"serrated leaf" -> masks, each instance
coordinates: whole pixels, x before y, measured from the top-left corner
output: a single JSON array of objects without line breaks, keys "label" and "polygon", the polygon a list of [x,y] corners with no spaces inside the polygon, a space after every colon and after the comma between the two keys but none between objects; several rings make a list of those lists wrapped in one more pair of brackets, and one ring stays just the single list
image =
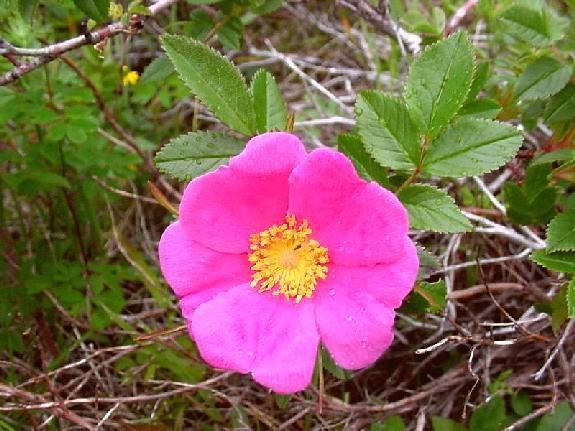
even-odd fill
[{"label": "serrated leaf", "polygon": [[73,0],[77,8],[78,8],[88,16],[96,21],[100,22],[104,21],[108,18],[108,14],[110,2],[109,0]]},{"label": "serrated leaf", "polygon": [[429,174],[452,177],[459,176],[479,175],[497,168],[512,158],[522,144],[522,137],[520,132],[513,126],[494,121],[469,118],[463,118],[458,120],[442,133],[437,139],[430,144],[429,149],[423,163],[422,171]]},{"label": "serrated leaf", "polygon": [[418,162],[420,157],[421,148],[419,136],[405,105],[401,99],[374,91],[364,91],[359,94],[356,104],[357,127],[367,152],[382,166],[398,169],[413,169]]},{"label": "serrated leaf", "polygon": [[568,317],[571,318],[575,318],[575,279],[573,279],[568,283],[567,288],[567,301]]},{"label": "serrated leaf", "polygon": [[385,169],[374,160],[366,151],[360,137],[355,135],[347,134],[342,134],[338,136],[338,149],[351,159],[359,175],[366,179],[375,181],[388,189],[390,186],[389,180]]},{"label": "serrated leaf", "polygon": [[410,224],[413,228],[430,230],[438,232],[464,232],[471,229],[471,224],[461,212],[451,197],[443,191],[429,185],[419,184],[408,186],[399,192],[398,197],[404,205],[408,211]]},{"label": "serrated leaf", "polygon": [[141,84],[152,82],[161,81],[165,79],[174,72],[174,68],[171,62],[167,56],[162,54],[151,62],[145,69],[142,75],[139,80]]},{"label": "serrated leaf", "polygon": [[506,10],[501,17],[501,21],[509,34],[516,39],[540,47],[545,46],[551,43],[551,36],[547,28],[546,21],[540,12],[525,6],[515,5]]},{"label": "serrated leaf", "polygon": [[260,69],[255,75],[252,81],[251,87],[251,91],[253,99],[256,121],[256,125],[258,133],[274,130],[285,130],[288,115],[285,101],[273,76],[267,71]]},{"label": "serrated leaf", "polygon": [[422,132],[431,139],[438,135],[454,116],[465,101],[472,82],[473,72],[473,49],[465,33],[459,32],[448,38],[428,47],[414,62],[409,72],[405,89],[405,97],[409,111]]},{"label": "serrated leaf", "polygon": [[568,84],[564,89],[552,97],[545,111],[545,120],[549,123],[556,123],[565,121],[569,121],[575,118],[575,84]]},{"label": "serrated leaf", "polygon": [[554,216],[555,212],[554,206],[557,194],[555,188],[549,186],[548,176],[551,174],[551,168],[549,164],[545,165],[538,164],[529,166],[526,172],[523,188],[514,183],[508,182],[504,184],[505,202],[507,209],[507,214],[510,220],[519,224],[534,224],[547,223]]},{"label": "serrated leaf", "polygon": [[473,76],[473,80],[468,93],[466,101],[468,103],[474,101],[485,84],[488,78],[489,74],[489,62],[484,62],[477,65],[474,72]]},{"label": "serrated leaf", "polygon": [[460,109],[459,113],[459,117],[477,118],[492,119],[496,117],[501,110],[501,106],[494,100],[490,99],[480,99],[467,103]]},{"label": "serrated leaf", "polygon": [[197,8],[191,13],[189,21],[189,31],[188,35],[194,39],[201,41],[206,37],[215,24],[211,16],[201,9]]},{"label": "serrated leaf", "polygon": [[240,48],[244,29],[243,21],[238,17],[230,17],[225,23],[217,32],[218,38],[222,44],[225,48],[232,49],[236,50]]},{"label": "serrated leaf", "polygon": [[223,56],[200,42],[181,36],[165,34],[161,38],[162,44],[174,66],[184,82],[219,119],[235,130],[248,135],[255,133],[255,117],[251,97],[245,82],[239,70]]},{"label": "serrated leaf", "polygon": [[229,158],[237,154],[243,150],[245,143],[241,140],[223,133],[207,131],[209,132],[194,132],[174,138],[155,155],[155,163],[161,171],[177,179],[186,181],[210,171],[227,162]]},{"label": "serrated leaf", "polygon": [[575,252],[558,252],[550,253],[545,250],[537,250],[532,253],[531,258],[534,261],[538,264],[550,270],[560,272],[571,273],[575,273]]},{"label": "serrated leaf", "polygon": [[559,92],[568,83],[572,73],[572,66],[563,64],[554,58],[548,57],[542,57],[529,64],[524,71],[518,78],[515,95],[521,101],[534,100],[546,98]]},{"label": "serrated leaf", "polygon": [[559,251],[571,251],[575,250],[575,210],[569,210],[556,216],[550,223],[547,230],[547,248],[550,252]]}]

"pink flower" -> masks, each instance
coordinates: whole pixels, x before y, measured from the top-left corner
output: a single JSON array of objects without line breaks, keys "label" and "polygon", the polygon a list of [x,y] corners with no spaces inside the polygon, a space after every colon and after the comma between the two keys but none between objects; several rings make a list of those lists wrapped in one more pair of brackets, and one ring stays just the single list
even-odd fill
[{"label": "pink flower", "polygon": [[406,211],[394,194],[376,184],[359,178],[350,161],[342,154],[330,149],[317,149],[308,154],[298,137],[287,133],[267,133],[251,139],[242,153],[230,160],[229,165],[195,179],[186,187],[180,207],[180,219],[169,226],[163,234],[159,246],[161,269],[167,281],[179,298],[181,310],[203,359],[214,367],[251,374],[256,381],[280,393],[292,393],[303,389],[310,383],[320,340],[338,365],[347,369],[358,369],[372,364],[391,344],[393,336],[394,311],[413,286],[418,266],[416,248],[408,237],[408,219]]}]

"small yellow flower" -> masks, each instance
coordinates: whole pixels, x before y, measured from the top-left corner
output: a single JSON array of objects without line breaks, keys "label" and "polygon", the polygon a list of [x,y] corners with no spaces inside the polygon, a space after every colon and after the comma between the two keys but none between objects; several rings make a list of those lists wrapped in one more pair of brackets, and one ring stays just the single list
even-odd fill
[{"label": "small yellow flower", "polygon": [[139,79],[139,75],[137,71],[131,71],[128,66],[124,65],[123,67],[122,65],[123,77],[123,85],[125,86],[132,85],[136,85]]},{"label": "small yellow flower", "polygon": [[113,19],[114,20],[118,20],[123,17],[122,16],[124,12],[123,6],[121,4],[113,2],[110,2],[109,9],[109,17]]}]

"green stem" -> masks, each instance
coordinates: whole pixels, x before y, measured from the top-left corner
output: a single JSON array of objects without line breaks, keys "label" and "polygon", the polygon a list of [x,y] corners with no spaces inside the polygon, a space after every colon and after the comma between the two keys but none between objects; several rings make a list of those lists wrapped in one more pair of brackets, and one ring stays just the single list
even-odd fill
[{"label": "green stem", "polygon": [[425,156],[428,150],[429,142],[427,136],[425,136],[423,142],[422,149],[418,163],[411,175],[402,183],[396,191],[395,194],[399,194],[402,190],[415,181],[420,172],[421,172]]}]

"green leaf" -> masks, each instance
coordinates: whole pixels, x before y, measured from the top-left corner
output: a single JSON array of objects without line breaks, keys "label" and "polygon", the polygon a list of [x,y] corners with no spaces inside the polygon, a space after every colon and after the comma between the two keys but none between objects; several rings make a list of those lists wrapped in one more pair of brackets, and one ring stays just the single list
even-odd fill
[{"label": "green leaf", "polygon": [[374,160],[366,151],[360,137],[352,134],[342,134],[338,136],[338,149],[351,159],[359,175],[368,180],[374,180],[386,188],[390,188],[389,180],[385,169]]},{"label": "green leaf", "polygon": [[479,118],[492,119],[496,117],[501,110],[501,106],[495,100],[489,99],[481,99],[470,102],[466,104],[460,109],[459,113],[459,117],[465,116],[469,118]]},{"label": "green leaf", "polygon": [[292,398],[292,396],[290,395],[273,394],[275,401],[277,405],[280,409],[285,409],[288,405]]},{"label": "green leaf", "polygon": [[534,261],[538,264],[552,271],[570,273],[575,273],[575,252],[560,252],[550,253],[545,250],[537,250],[532,253],[531,258]]},{"label": "green leaf", "polygon": [[110,2],[109,0],[73,0],[75,5],[81,10],[89,17],[99,22],[105,21],[108,17],[109,6]]},{"label": "green leaf", "polygon": [[550,223],[547,230],[547,248],[550,252],[559,251],[571,251],[575,250],[575,210],[569,210],[556,216]]},{"label": "green leaf", "polygon": [[189,21],[189,31],[188,35],[194,39],[200,41],[204,39],[212,29],[215,24],[211,16],[201,9],[197,8],[191,13]]},{"label": "green leaf", "polygon": [[18,1],[18,6],[19,12],[24,20],[29,22],[32,19],[33,15],[38,3],[38,0],[22,0]]},{"label": "green leaf", "polygon": [[564,88],[569,81],[572,73],[572,66],[563,64],[554,58],[548,57],[542,57],[529,64],[524,71],[519,77],[515,91],[515,96],[521,101],[542,99],[554,95]]},{"label": "green leaf", "polygon": [[405,97],[409,111],[421,131],[431,139],[438,135],[454,116],[465,101],[472,82],[474,64],[472,47],[465,33],[459,32],[448,38],[428,47],[414,62],[409,71],[405,91]]},{"label": "green leaf", "polygon": [[364,91],[359,94],[356,104],[357,127],[367,152],[381,165],[396,169],[413,169],[418,162],[420,157],[421,146],[418,134],[404,103],[398,98],[374,91]]},{"label": "green leaf", "polygon": [[224,47],[230,49],[238,50],[240,47],[244,29],[244,26],[241,19],[237,17],[230,17],[225,23],[217,32],[218,38]]},{"label": "green leaf", "polygon": [[417,248],[417,253],[419,260],[419,269],[417,277],[417,280],[422,280],[427,278],[433,271],[437,269],[441,266],[437,256],[429,252],[422,247],[418,245]]},{"label": "green leaf", "polygon": [[151,15],[151,12],[148,7],[142,4],[142,0],[135,0],[131,2],[130,2],[128,6],[128,10],[127,10],[129,15],[136,14],[147,16]]},{"label": "green leaf", "polygon": [[542,154],[533,160],[530,165],[531,166],[550,163],[558,161],[571,160],[575,160],[575,149],[563,148],[564,149],[554,151],[547,153]]},{"label": "green leaf", "polygon": [[338,366],[333,359],[329,353],[325,348],[321,348],[320,351],[323,366],[325,370],[335,377],[341,380],[347,379],[353,374]]},{"label": "green leaf", "polygon": [[426,282],[421,282],[416,286],[415,291],[426,300],[429,304],[427,308],[428,311],[434,313],[439,313],[444,309],[446,302],[447,288],[444,280],[440,280],[434,283]]},{"label": "green leaf", "polygon": [[556,191],[554,187],[548,186],[549,182],[547,178],[551,173],[551,168],[549,164],[546,165],[530,165],[527,170],[523,187],[510,182],[504,184],[505,201],[507,209],[507,214],[510,220],[519,224],[536,224],[547,223],[554,216],[555,212]]},{"label": "green leaf", "polygon": [[522,144],[521,133],[513,126],[494,121],[469,118],[463,118],[458,120],[446,130],[438,139],[431,143],[423,164],[422,171],[426,173],[443,176],[460,176],[479,175],[494,170],[512,158]]},{"label": "green leaf", "polygon": [[220,132],[209,132],[194,132],[174,138],[157,153],[155,157],[156,164],[161,171],[180,180],[186,181],[205,173],[227,162],[229,158],[239,153],[245,146],[244,141]]},{"label": "green leaf", "polygon": [[545,120],[549,123],[556,123],[566,121],[572,121],[575,117],[575,84],[568,84],[564,89],[552,97],[545,111]]},{"label": "green leaf", "polygon": [[533,406],[528,394],[524,391],[520,391],[516,393],[511,397],[511,405],[514,412],[521,417],[527,415],[533,410]]},{"label": "green leaf", "polygon": [[542,417],[535,431],[562,431],[564,427],[571,417],[573,413],[567,401],[563,401],[556,406],[553,411],[549,413]]},{"label": "green leaf", "polygon": [[446,294],[447,294],[445,282],[441,280],[434,283],[431,283],[422,281],[417,284],[412,292],[403,303],[400,310],[401,312],[409,314],[419,314],[427,312],[438,313],[444,309],[446,302]]},{"label": "green leaf", "polygon": [[469,423],[469,431],[500,431],[503,429],[506,417],[505,410],[505,405],[503,399],[499,396],[493,396],[489,402],[478,407],[473,413]]},{"label": "green leaf", "polygon": [[465,427],[461,424],[450,419],[433,416],[431,422],[432,420],[432,425],[433,431],[466,431]]},{"label": "green leaf", "polygon": [[446,233],[457,232],[465,232],[471,229],[471,224],[461,212],[451,197],[443,191],[429,185],[418,184],[416,185],[411,185],[400,191],[398,197],[406,208],[409,214],[410,225],[414,228]]},{"label": "green leaf", "polygon": [[542,312],[549,314],[551,316],[552,330],[556,334],[563,324],[567,319],[568,315],[567,298],[567,285],[564,285],[554,296],[552,300],[548,302],[540,303],[535,304],[536,310]]},{"label": "green leaf", "polygon": [[260,69],[255,75],[252,81],[251,90],[253,99],[256,122],[256,126],[258,133],[274,130],[285,130],[287,122],[288,115],[285,101],[273,76],[267,71]]},{"label": "green leaf", "polygon": [[523,6],[515,5],[506,10],[501,17],[501,21],[508,33],[516,39],[539,47],[545,46],[551,43],[551,36],[547,28],[546,21],[539,11]]},{"label": "green leaf", "polygon": [[567,299],[568,317],[571,318],[575,318],[575,279],[573,279],[568,283],[567,288]]},{"label": "green leaf", "polygon": [[162,54],[151,62],[146,68],[143,73],[139,80],[141,84],[152,82],[163,81],[174,72],[174,68],[171,62],[167,56]]},{"label": "green leaf", "polygon": [[477,65],[474,72],[472,84],[471,85],[466,99],[467,103],[474,101],[485,84],[488,78],[489,74],[489,62],[484,62]]},{"label": "green leaf", "polygon": [[371,424],[369,431],[404,431],[406,428],[405,423],[401,416],[395,415],[388,417],[381,422],[376,422]]},{"label": "green leaf", "polygon": [[184,82],[218,118],[232,128],[244,134],[249,135],[255,132],[255,117],[251,97],[243,77],[238,69],[223,56],[205,45],[192,39],[180,36],[166,34],[161,37],[162,44],[174,66]]}]

